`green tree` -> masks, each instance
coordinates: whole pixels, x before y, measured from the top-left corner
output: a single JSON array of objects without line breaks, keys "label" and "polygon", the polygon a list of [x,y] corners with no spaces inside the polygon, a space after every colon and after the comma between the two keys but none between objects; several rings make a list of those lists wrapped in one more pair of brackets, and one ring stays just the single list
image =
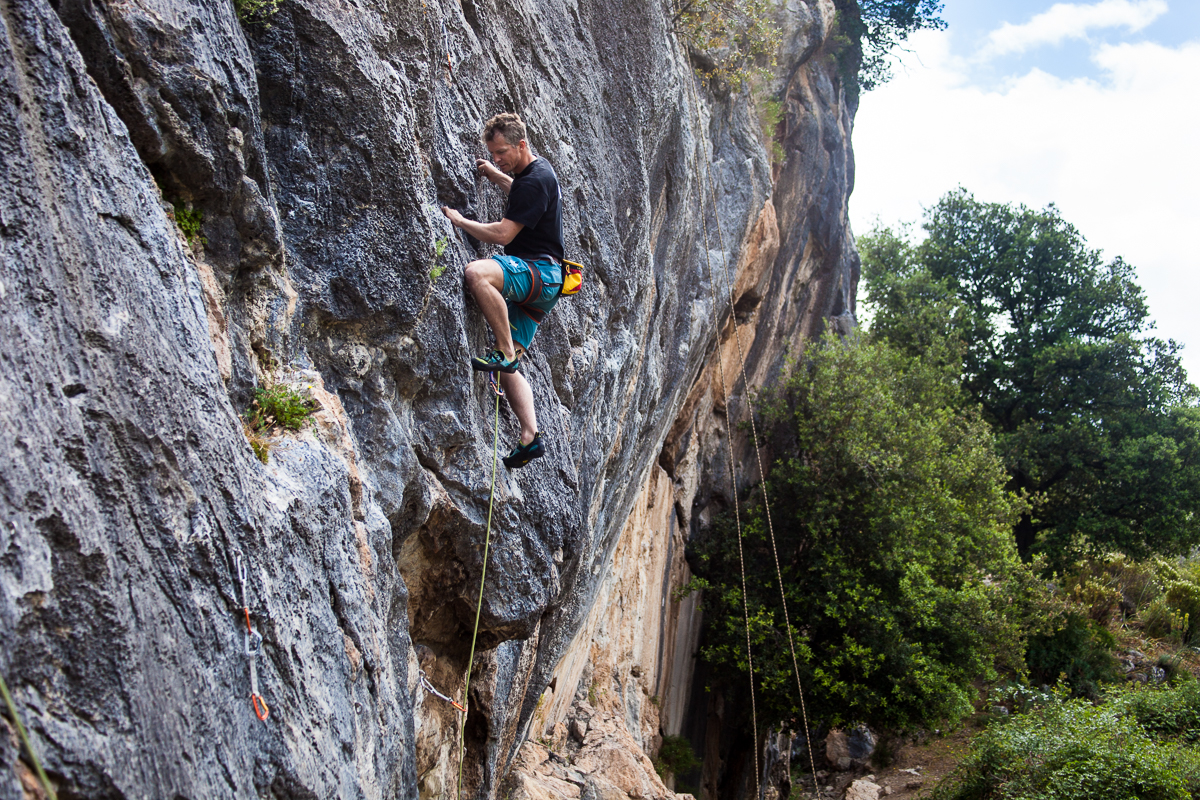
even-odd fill
[{"label": "green tree", "polygon": [[1052,204],[1043,211],[980,202],[962,189],[947,194],[926,216],[927,239],[916,244],[906,231],[878,230],[860,240],[872,337],[942,364],[961,363],[962,385],[969,405],[978,406],[993,430],[1010,479],[1009,489],[1027,494],[1036,501],[1013,528],[1021,554],[1043,551],[1058,565],[1081,551],[1115,550],[1140,557],[1150,552],[1181,553],[1200,541],[1200,413],[1195,406],[1197,394],[1180,364],[1178,344],[1154,338],[1144,295],[1134,279],[1134,269],[1119,258],[1106,263]]},{"label": "green tree", "polygon": [[[766,483],[791,621],[810,714],[836,725],[857,720],[895,729],[959,718],[971,709],[973,680],[995,678],[997,670],[1021,672],[1023,591],[1030,590],[1030,576],[1017,557],[1008,531],[1025,504],[1004,490],[1005,477],[987,425],[963,406],[954,377],[944,368],[908,356],[885,344],[829,338],[810,348],[804,361],[779,389],[771,411],[773,452],[780,454]],[[760,493],[754,493],[743,513],[746,574],[760,719],[788,719],[799,715],[799,707],[779,588]],[[730,514],[696,539],[692,560],[704,590],[706,629],[702,653],[727,693],[744,700],[747,668],[737,532]]]},{"label": "green tree", "polygon": [[839,57],[843,70],[854,75],[860,88],[869,91],[890,79],[891,74],[889,55],[904,43],[912,32],[924,29],[942,30],[947,25],[940,17],[944,5],[934,0],[836,0],[839,30],[849,46],[841,49]]}]

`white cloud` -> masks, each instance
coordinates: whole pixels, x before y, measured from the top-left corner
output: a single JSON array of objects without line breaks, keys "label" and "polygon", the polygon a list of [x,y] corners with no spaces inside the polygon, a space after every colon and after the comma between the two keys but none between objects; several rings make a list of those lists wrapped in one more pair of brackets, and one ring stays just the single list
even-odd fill
[{"label": "white cloud", "polygon": [[1055,4],[1048,10],[1035,16],[1024,24],[1016,25],[1007,22],[990,34],[980,53],[981,58],[1022,52],[1040,45],[1060,43],[1066,39],[1083,38],[1093,29],[1124,27],[1131,31],[1142,30],[1169,9],[1165,0],[1104,0],[1090,5],[1065,3]]},{"label": "white cloud", "polygon": [[994,91],[970,85],[964,62],[951,54],[949,33],[921,32],[911,42],[922,64],[897,71],[895,80],[863,96],[855,126],[856,186],[849,205],[855,231],[866,231],[878,216],[885,224],[920,220],[923,210],[960,183],[983,201],[1023,203],[1037,209],[1056,202],[1065,217],[1109,258],[1120,255],[1136,267],[1160,335],[1189,344],[1184,358],[1194,382],[1200,382],[1200,321],[1195,298],[1200,297],[1200,251],[1193,232],[1200,217],[1200,150],[1194,142],[1200,119],[1200,41],[1174,48],[1148,43],[1097,47],[1092,57],[1105,79],[1061,79],[1034,69]]}]

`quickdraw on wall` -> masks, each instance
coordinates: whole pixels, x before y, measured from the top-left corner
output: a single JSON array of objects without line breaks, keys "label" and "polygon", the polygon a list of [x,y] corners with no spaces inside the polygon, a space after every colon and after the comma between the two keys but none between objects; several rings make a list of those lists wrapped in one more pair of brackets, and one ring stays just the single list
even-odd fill
[{"label": "quickdraw on wall", "polygon": [[263,636],[253,628],[247,597],[246,584],[247,571],[245,562],[240,552],[234,554],[236,572],[240,588],[242,607],[246,629],[243,635],[243,654],[249,662],[252,707],[259,720],[266,721],[271,711],[259,690],[257,668],[257,658],[263,654],[262,648]]},{"label": "quickdraw on wall", "polygon": [[420,682],[423,688],[430,694],[450,704],[456,709],[462,713],[466,713],[466,708],[449,696],[436,689],[427,676],[423,669],[419,673]]},{"label": "quickdraw on wall", "polygon": [[450,54],[450,39],[447,27],[443,18],[441,24],[444,51],[446,56],[446,61],[449,73],[449,80],[453,80],[454,74]]},{"label": "quickdraw on wall", "polygon": [[[450,55],[450,36],[444,18],[440,19],[442,42],[448,73],[447,78],[448,82],[452,82],[454,75],[453,67]],[[428,22],[428,4],[422,1],[423,18]]]}]

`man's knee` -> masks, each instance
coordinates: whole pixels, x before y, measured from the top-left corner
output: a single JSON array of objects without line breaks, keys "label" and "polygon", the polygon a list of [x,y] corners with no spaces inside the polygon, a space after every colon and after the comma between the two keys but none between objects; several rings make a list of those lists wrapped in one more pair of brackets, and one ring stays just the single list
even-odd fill
[{"label": "man's knee", "polygon": [[479,284],[490,284],[499,290],[503,288],[503,272],[500,266],[494,259],[482,259],[470,262],[466,267],[464,275],[467,286],[474,291]]}]

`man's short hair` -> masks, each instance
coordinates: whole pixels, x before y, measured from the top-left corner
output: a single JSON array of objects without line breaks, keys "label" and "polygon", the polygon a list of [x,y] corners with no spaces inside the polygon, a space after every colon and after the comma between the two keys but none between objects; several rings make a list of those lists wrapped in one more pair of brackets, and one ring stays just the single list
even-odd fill
[{"label": "man's short hair", "polygon": [[486,122],[483,131],[483,139],[484,143],[492,141],[495,137],[500,136],[510,145],[517,146],[521,140],[528,138],[525,125],[519,116],[514,113],[502,113],[494,116]]}]

